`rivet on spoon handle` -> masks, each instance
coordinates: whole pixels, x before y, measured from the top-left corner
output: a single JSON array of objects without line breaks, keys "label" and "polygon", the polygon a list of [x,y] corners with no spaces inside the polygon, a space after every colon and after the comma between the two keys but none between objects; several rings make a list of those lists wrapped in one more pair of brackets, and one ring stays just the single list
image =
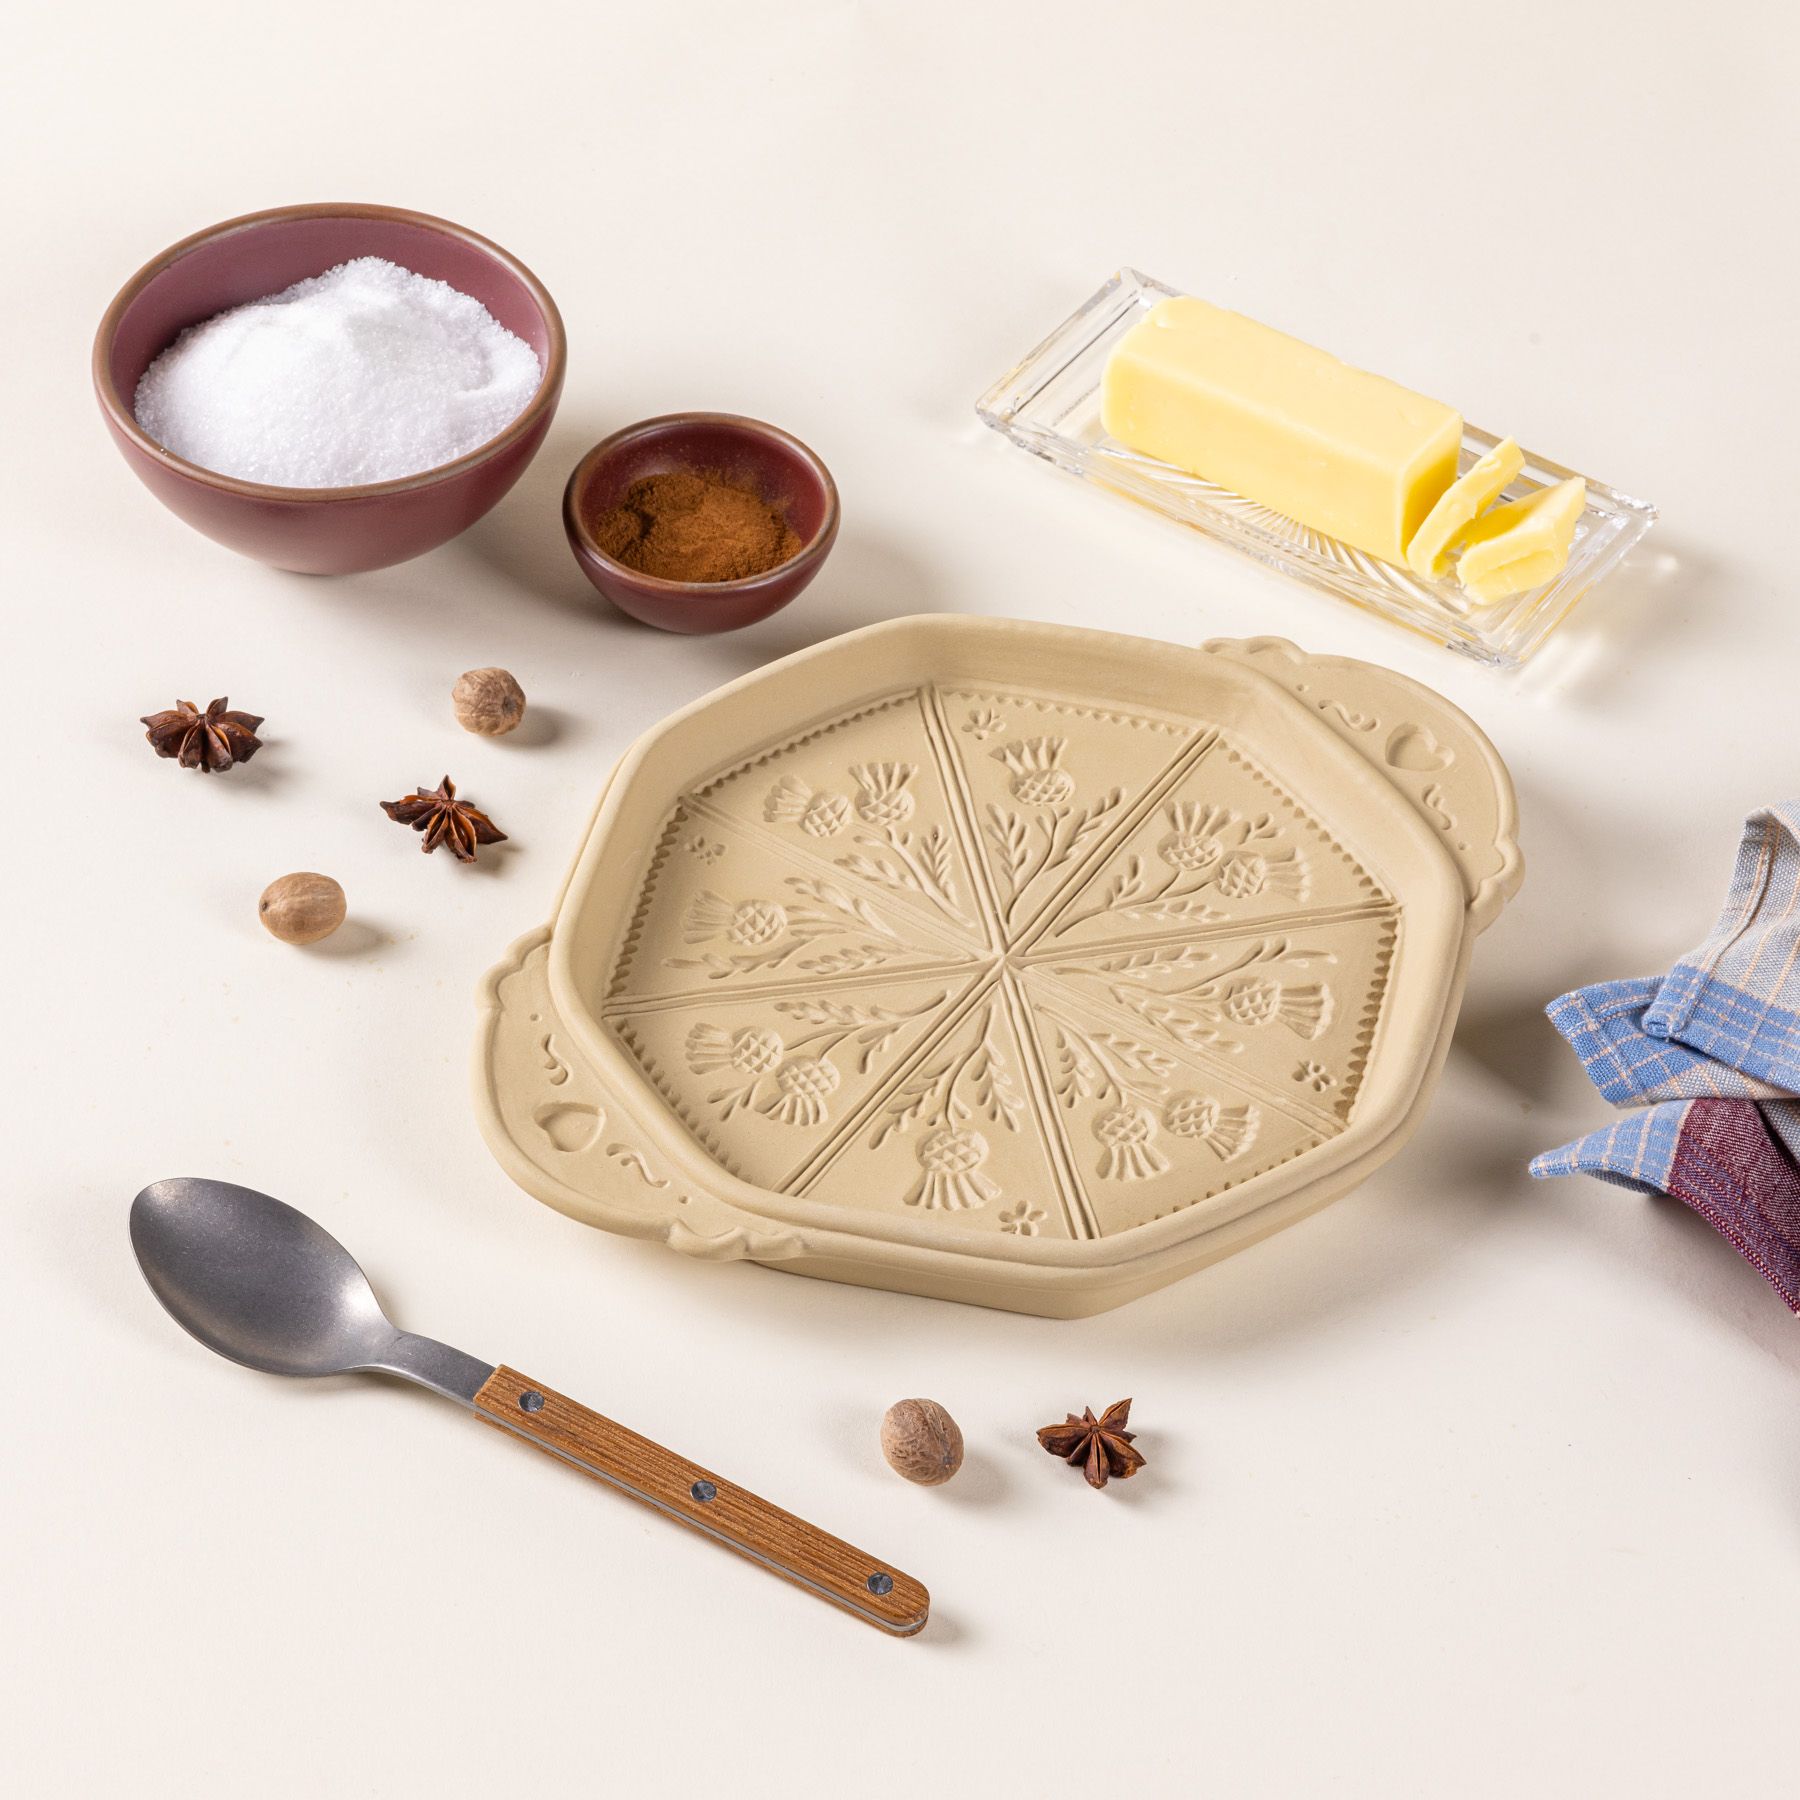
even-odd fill
[{"label": "rivet on spoon handle", "polygon": [[474,1396],[478,1415],[670,1516],[885,1631],[902,1636],[918,1632],[928,1619],[929,1595],[920,1582],[634,1432],[501,1365]]}]

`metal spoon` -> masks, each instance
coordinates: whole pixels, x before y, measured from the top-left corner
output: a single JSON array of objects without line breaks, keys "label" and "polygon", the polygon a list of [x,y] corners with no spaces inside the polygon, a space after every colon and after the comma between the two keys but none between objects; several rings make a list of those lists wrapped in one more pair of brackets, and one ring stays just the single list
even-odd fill
[{"label": "metal spoon", "polygon": [[912,1635],[926,1623],[930,1597],[919,1582],[505,1366],[491,1366],[445,1344],[400,1330],[386,1318],[361,1268],[340,1244],[308,1216],[271,1197],[230,1183],[179,1177],[150,1184],[132,1202],[129,1231],[140,1268],[157,1299],[188,1332],[222,1356],[262,1372],[303,1378],[371,1371],[405,1378],[472,1409],[476,1414],[892,1634]]}]

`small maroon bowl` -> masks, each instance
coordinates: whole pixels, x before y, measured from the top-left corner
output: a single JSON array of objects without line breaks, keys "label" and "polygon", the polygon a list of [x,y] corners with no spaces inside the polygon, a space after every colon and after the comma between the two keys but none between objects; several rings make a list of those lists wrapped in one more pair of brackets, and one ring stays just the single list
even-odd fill
[{"label": "small maroon bowl", "polygon": [[[647,624],[675,633],[704,634],[738,629],[768,617],[793,600],[813,579],[830,551],[839,525],[837,486],[821,459],[799,439],[767,423],[730,414],[691,412],[654,417],[621,430],[594,446],[574,469],[563,495],[564,528],[579,566],[595,589],[622,611]],[[636,480],[682,470],[717,474],[752,489],[783,514],[803,545],[793,556],[762,574],[723,582],[682,582],[641,573],[607,554],[597,543],[592,524],[616,507]]]},{"label": "small maroon bowl", "polygon": [[[101,322],[93,348],[93,381],[106,424],[134,473],[170,510],[208,537],[258,561],[306,573],[339,574],[385,567],[436,548],[480,518],[507,493],[541,445],[557,406],[566,360],[564,329],[556,305],[532,273],[498,246],[465,228],[429,215],[374,205],[320,204],[283,207],[230,220],[189,237],[152,259],[118,293]],[[139,427],[132,412],[137,386],[148,364],[186,327],[362,256],[378,256],[472,296],[537,354],[543,372],[538,389],[520,415],[487,444],[441,467],[382,483],[332,488],[290,488],[253,483],[202,468],[168,451]]]}]

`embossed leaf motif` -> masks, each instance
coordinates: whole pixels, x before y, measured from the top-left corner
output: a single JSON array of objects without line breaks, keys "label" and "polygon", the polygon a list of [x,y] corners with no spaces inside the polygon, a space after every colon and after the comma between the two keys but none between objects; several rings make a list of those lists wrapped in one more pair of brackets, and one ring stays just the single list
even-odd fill
[{"label": "embossed leaf motif", "polygon": [[1167,1172],[1171,1163],[1156,1142],[1164,1123],[1160,1109],[1178,1065],[1168,1054],[1114,1031],[1085,1029],[1065,1017],[1049,1016],[1056,1047],[1054,1084],[1057,1100],[1066,1109],[1091,1101],[1102,1107],[1091,1119],[1091,1130],[1100,1150],[1096,1166],[1102,1180],[1134,1181]]},{"label": "embossed leaf motif", "polygon": [[1100,889],[1095,904],[1073,910],[1057,924],[1054,935],[1060,937],[1089,920],[1109,915],[1134,921],[1203,924],[1228,916],[1214,901],[1241,901],[1269,894],[1299,904],[1310,894],[1310,864],[1301,849],[1282,843],[1279,824],[1267,813],[1248,816],[1197,799],[1173,802],[1164,810],[1167,829],[1157,842],[1155,868],[1137,853],[1128,854]]},{"label": "embossed leaf motif", "polygon": [[[718,945],[696,956],[665,958],[666,967],[704,970],[712,980],[779,969],[791,963],[813,974],[835,974],[882,966],[905,946],[901,933],[866,901],[837,884],[820,878],[787,877],[782,900],[756,896],[735,900],[705,889],[689,903],[683,922],[684,941],[695,946]],[[839,940],[829,952],[801,954],[827,938]]]},{"label": "embossed leaf motif", "polygon": [[901,1009],[852,1002],[794,999],[775,1001],[771,1009],[781,1025],[742,1025],[733,1030],[704,1019],[692,1025],[683,1048],[689,1068],[697,1074],[724,1074],[725,1082],[705,1096],[723,1121],[747,1107],[783,1125],[813,1129],[827,1122],[846,1066],[866,1075],[908,1021],[930,1013],[942,1005],[947,995],[941,991],[913,1007]]},{"label": "embossed leaf motif", "polygon": [[969,1043],[931,1057],[891,1098],[868,1137],[872,1149],[896,1134],[920,1133],[915,1150],[919,1175],[905,1202],[929,1210],[973,1210],[1000,1196],[1000,1186],[984,1169],[991,1148],[978,1122],[1018,1131],[1026,1103],[998,1039],[995,1002],[991,999],[981,1008],[979,1034]]},{"label": "embossed leaf motif", "polygon": [[1111,999],[1188,1048],[1240,1051],[1246,1034],[1277,1025],[1308,1041],[1320,1037],[1336,1012],[1334,992],[1326,981],[1293,976],[1336,961],[1330,951],[1298,947],[1287,937],[1272,937],[1224,951],[1190,943],[1102,957],[1058,970],[1077,981],[1104,984]]},{"label": "embossed leaf motif", "polygon": [[1004,884],[1003,909],[1006,922],[1012,922],[1024,892],[1042,877],[1063,871],[1073,863],[1124,804],[1124,790],[1115,787],[1090,804],[1078,809],[1063,802],[1038,799],[1047,790],[1042,784],[1067,773],[1057,767],[1021,767],[1014,780],[1013,791],[1033,812],[1022,812],[991,802],[983,834],[995,853]]}]

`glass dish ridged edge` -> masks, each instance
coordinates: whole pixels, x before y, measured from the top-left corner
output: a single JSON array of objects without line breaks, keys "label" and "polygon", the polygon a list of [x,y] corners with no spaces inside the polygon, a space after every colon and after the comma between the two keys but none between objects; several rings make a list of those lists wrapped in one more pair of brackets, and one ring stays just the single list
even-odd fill
[{"label": "glass dish ridged edge", "polygon": [[[1656,520],[1655,507],[1586,476],[1587,503],[1568,562],[1553,582],[1488,606],[1476,606],[1453,580],[1432,582],[1160,461],[1132,452],[1105,435],[1100,424],[1101,373],[1113,346],[1157,301],[1181,291],[1125,267],[983,394],[976,408],[979,418],[1029,452],[1176,520],[1269,566],[1486,664],[1515,669],[1533,655],[1585,594],[1613,570]],[[1578,473],[1527,450],[1524,469],[1504,497],[1515,498]],[[1464,471],[1500,440],[1488,432],[1465,425],[1459,468]]]}]

